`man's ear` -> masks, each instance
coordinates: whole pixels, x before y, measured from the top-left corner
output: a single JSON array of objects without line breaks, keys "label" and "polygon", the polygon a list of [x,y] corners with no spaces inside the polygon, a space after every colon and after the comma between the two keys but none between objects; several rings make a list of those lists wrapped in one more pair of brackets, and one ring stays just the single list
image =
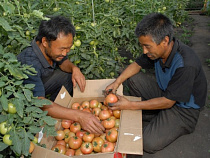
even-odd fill
[{"label": "man's ear", "polygon": [[48,46],[48,42],[45,36],[44,38],[43,36],[42,40],[42,44],[45,48],[46,47]]},{"label": "man's ear", "polygon": [[166,36],[165,37],[162,41],[162,42],[164,46],[168,46],[169,42],[169,38],[170,37]]}]

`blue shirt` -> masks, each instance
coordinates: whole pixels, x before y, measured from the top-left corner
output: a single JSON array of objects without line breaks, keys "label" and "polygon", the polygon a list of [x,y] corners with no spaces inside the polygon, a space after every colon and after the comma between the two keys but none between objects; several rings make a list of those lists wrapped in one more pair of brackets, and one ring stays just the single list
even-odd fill
[{"label": "blue shirt", "polygon": [[175,39],[174,40],[174,45],[172,50],[166,62],[164,64],[161,59],[151,60],[144,54],[135,61],[144,69],[155,67],[155,73],[157,82],[160,88],[163,92],[163,96],[171,100],[176,101],[176,105],[185,108],[193,108],[197,109],[204,106],[207,94],[207,81],[200,61],[195,52],[191,48],[186,45]]},{"label": "blue shirt", "polygon": [[33,76],[32,75],[28,75],[29,78],[23,82],[26,84],[35,84],[35,89],[34,87],[33,93],[35,97],[45,97],[45,94],[44,81],[52,75],[55,70],[63,61],[67,59],[67,57],[63,57],[65,58],[60,62],[57,62],[53,61],[53,65],[51,66],[46,59],[38,46],[35,40],[33,40],[30,47],[28,47],[21,52],[17,57],[18,60],[23,64],[32,65],[30,66],[34,67],[37,72],[37,75]]}]

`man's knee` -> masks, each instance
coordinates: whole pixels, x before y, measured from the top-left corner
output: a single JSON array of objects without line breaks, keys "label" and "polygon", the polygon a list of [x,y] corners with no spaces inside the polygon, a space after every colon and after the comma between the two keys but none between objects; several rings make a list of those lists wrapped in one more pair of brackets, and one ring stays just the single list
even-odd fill
[{"label": "man's knee", "polygon": [[143,143],[143,150],[148,153],[153,154],[162,149],[161,147],[161,143],[159,143],[156,141],[152,139],[148,138],[144,138]]}]

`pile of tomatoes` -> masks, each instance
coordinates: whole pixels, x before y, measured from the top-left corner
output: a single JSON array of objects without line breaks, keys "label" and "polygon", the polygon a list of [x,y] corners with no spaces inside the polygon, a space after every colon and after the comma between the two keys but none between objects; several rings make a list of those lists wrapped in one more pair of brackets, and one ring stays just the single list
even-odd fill
[{"label": "pile of tomatoes", "polygon": [[117,140],[118,134],[119,125],[120,121],[120,117],[121,111],[119,110],[112,111],[106,106],[107,102],[105,99],[104,102],[100,102],[95,99],[93,99],[89,101],[83,101],[80,105],[78,102],[74,102],[71,107],[73,109],[77,109],[92,113],[99,119],[106,130],[107,131],[100,135],[86,132],[88,131],[83,130],[79,122],[75,122],[71,120],[62,120],[61,124],[63,128],[64,129],[58,130],[57,131],[57,136],[54,138],[57,140],[56,145],[52,147],[52,150],[66,155],[68,156],[81,155],[99,153],[111,152],[114,151],[115,145]]}]

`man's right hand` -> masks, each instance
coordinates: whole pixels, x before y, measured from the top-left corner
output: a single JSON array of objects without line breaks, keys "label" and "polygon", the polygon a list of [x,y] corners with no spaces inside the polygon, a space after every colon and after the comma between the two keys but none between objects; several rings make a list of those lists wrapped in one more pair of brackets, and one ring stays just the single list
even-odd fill
[{"label": "man's right hand", "polygon": [[88,112],[83,111],[79,111],[79,109],[76,115],[78,115],[78,122],[81,124],[82,128],[83,129],[90,133],[99,134],[103,134],[105,130],[105,129],[98,119],[92,114]]}]

